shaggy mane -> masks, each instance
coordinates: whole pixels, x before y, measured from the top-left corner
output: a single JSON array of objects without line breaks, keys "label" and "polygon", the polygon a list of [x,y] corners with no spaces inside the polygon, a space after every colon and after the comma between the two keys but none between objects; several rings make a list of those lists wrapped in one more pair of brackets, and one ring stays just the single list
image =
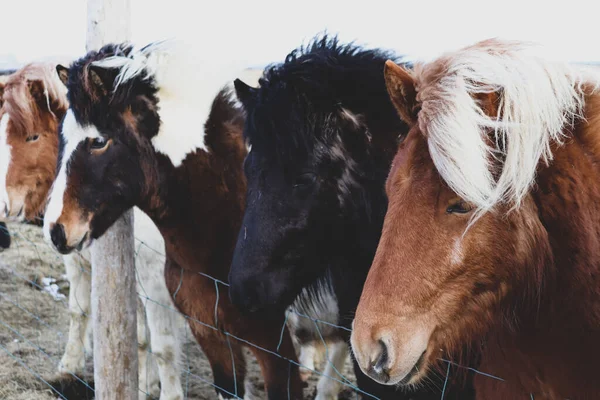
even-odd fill
[{"label": "shaggy mane", "polygon": [[[44,63],[31,63],[9,76],[6,82],[3,98],[4,102],[3,106],[6,112],[10,115],[11,123],[15,125],[19,131],[25,134],[30,134],[35,133],[35,124],[40,118],[42,112],[47,112],[52,113],[51,104],[57,103],[58,107],[66,109],[68,105],[65,87],[59,79],[56,73],[54,64]],[[28,82],[33,81],[41,81],[44,88],[44,94],[46,98],[47,109],[40,110],[29,91]]]},{"label": "shaggy mane", "polygon": [[398,131],[402,130],[386,91],[383,73],[385,61],[391,59],[400,62],[398,57],[390,52],[378,49],[365,49],[353,43],[340,44],[337,37],[324,36],[315,38],[305,46],[301,46],[287,55],[284,62],[267,67],[259,81],[259,88],[248,104],[244,104],[247,116],[247,128],[245,134],[250,143],[273,147],[269,154],[279,154],[284,161],[303,153],[297,149],[309,148],[326,131],[323,127],[336,122],[334,117],[340,117],[355,123],[366,123],[371,131],[383,130],[398,127]]},{"label": "shaggy mane", "polygon": [[[547,163],[552,160],[551,143],[562,143],[567,128],[583,117],[584,94],[583,85],[589,82],[596,87],[598,80],[582,68],[565,63],[552,61],[540,55],[535,46],[529,43],[491,39],[442,56],[431,63],[417,63],[414,67],[414,75],[418,93],[418,100],[422,106],[419,116],[419,126],[428,139],[430,153],[439,173],[452,190],[477,207],[480,214],[503,202],[517,207],[534,182],[537,167],[541,159]],[[488,116],[474,96],[487,93],[499,93],[498,116]],[[489,141],[490,133],[495,140]]]}]

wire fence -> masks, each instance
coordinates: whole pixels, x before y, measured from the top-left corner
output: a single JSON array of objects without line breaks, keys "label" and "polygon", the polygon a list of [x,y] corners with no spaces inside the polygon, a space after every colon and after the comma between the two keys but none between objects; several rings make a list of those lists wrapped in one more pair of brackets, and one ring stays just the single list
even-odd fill
[{"label": "wire fence", "polygon": [[[89,317],[90,301],[85,299],[85,291],[73,287],[67,280],[63,257],[53,251],[43,239],[40,227],[26,224],[8,224],[8,231],[12,241],[10,248],[0,252],[0,399],[92,399],[94,390],[91,354],[85,357],[83,353],[91,348],[89,342],[91,330],[79,333],[69,342],[69,328],[74,337],[74,326]],[[153,291],[138,282],[138,298],[146,308],[153,305],[179,318],[180,323],[173,330],[181,339],[181,359],[179,363],[153,350],[149,324],[138,326],[138,345],[144,342],[145,357],[140,356],[140,363],[145,363],[144,376],[140,376],[140,393],[150,398],[159,398],[156,364],[173,371],[180,377],[182,394],[187,399],[211,399],[216,397],[210,364],[192,335],[189,325],[197,324],[208,329],[222,332],[226,337],[231,355],[232,368],[235,372],[235,360],[231,345],[234,341],[282,359],[298,366],[311,375],[304,393],[305,398],[314,398],[317,382],[321,377],[341,385],[340,399],[378,398],[357,387],[349,359],[340,367],[333,364],[330,344],[321,332],[324,326],[350,331],[347,327],[340,326],[288,309],[279,337],[276,351],[266,349],[223,329],[219,323],[217,310],[220,298],[227,295],[228,283],[205,274],[194,272],[214,283],[217,294],[214,316],[206,322],[180,313],[171,302],[157,301],[152,295]],[[325,351],[318,368],[283,357],[279,351],[291,313],[310,322],[318,334],[318,345]],[[255,360],[246,352],[247,364],[246,391],[254,398],[266,398],[260,370]],[[441,400],[445,398],[451,372],[455,368],[464,368],[488,378],[503,381],[503,379],[472,368],[459,365],[449,360],[441,359],[447,366],[441,393]],[[136,237],[136,270],[138,266],[137,258],[145,251],[154,252],[157,257],[164,257],[164,250],[156,249]],[[84,257],[76,257],[80,281],[89,282],[91,278],[90,266]],[[234,392],[219,388],[230,397],[239,399],[236,382]],[[64,358],[78,367],[69,366],[65,372]],[[75,352],[63,357],[66,348]],[[179,288],[171,295],[177,299]],[[1,224],[0,230],[7,230]],[[531,393],[527,398],[535,398]]]}]

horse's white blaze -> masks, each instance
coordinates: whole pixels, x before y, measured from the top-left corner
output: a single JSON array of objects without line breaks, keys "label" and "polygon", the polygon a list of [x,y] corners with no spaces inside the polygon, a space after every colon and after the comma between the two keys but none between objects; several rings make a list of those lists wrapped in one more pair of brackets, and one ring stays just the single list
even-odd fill
[{"label": "horse's white blaze", "polygon": [[7,217],[6,210],[10,210],[10,206],[6,183],[11,157],[11,148],[7,142],[7,130],[9,119],[9,115],[5,114],[0,121],[0,218]]},{"label": "horse's white blaze", "polygon": [[65,142],[60,168],[56,179],[51,190],[48,204],[44,218],[44,225],[43,229],[46,240],[50,241],[50,225],[56,223],[63,211],[63,202],[64,196],[67,186],[67,171],[69,163],[73,153],[79,144],[88,138],[93,138],[100,137],[98,130],[93,126],[82,127],[76,120],[72,110],[68,109],[63,122],[63,126],[61,134]]},{"label": "horse's white blaze", "polygon": [[463,260],[462,242],[461,238],[457,238],[459,239],[456,239],[452,249],[450,259],[453,264],[460,264]]},{"label": "horse's white blaze", "polygon": [[207,53],[194,49],[193,45],[177,40],[154,43],[141,49],[133,49],[128,57],[120,56],[111,57],[94,63],[95,67],[120,68],[120,72],[115,81],[115,87],[136,77],[141,76],[145,79],[154,79],[157,90],[160,124],[159,132],[152,140],[155,150],[167,156],[176,167],[180,165],[187,155],[199,149],[207,151],[204,139],[205,133],[204,125],[209,116],[215,96],[226,85],[230,86],[232,81],[243,68],[239,63],[216,64],[214,57],[203,58],[199,56]]}]

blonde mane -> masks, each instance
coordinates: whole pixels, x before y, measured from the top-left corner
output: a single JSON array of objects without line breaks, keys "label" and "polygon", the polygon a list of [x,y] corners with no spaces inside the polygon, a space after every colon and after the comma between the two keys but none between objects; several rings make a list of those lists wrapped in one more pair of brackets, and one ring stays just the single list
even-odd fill
[{"label": "blonde mane", "polygon": [[[419,127],[427,138],[430,154],[439,173],[452,190],[476,207],[479,214],[487,211],[503,201],[517,208],[534,182],[537,166],[541,160],[547,163],[552,159],[551,144],[562,142],[567,127],[583,116],[584,94],[583,85],[589,83],[597,87],[598,78],[584,68],[551,60],[540,55],[536,46],[528,43],[490,39],[452,53],[448,53],[429,63],[417,63],[414,68],[414,76],[420,104]],[[499,95],[498,116],[487,116],[476,96],[493,92]],[[501,160],[502,170],[493,170],[499,164],[496,160]]]},{"label": "blonde mane", "polygon": [[66,110],[68,107],[67,93],[66,88],[60,80],[55,69],[55,64],[49,63],[31,63],[9,76],[6,82],[3,98],[4,102],[3,107],[6,112],[10,115],[11,122],[16,125],[21,132],[30,133],[34,133],[35,127],[35,122],[39,120],[41,110],[37,106],[35,101],[30,93],[28,82],[40,81],[43,87],[43,92],[46,102],[45,107],[47,107],[46,111],[53,113],[51,104]]}]

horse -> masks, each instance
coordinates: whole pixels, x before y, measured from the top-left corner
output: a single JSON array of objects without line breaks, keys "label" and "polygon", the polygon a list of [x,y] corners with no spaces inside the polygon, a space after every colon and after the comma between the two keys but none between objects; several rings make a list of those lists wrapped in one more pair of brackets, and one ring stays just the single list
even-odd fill
[{"label": "horse", "polygon": [[600,74],[590,68],[562,62],[548,56],[543,47],[527,42],[490,39],[444,54],[429,62],[417,63],[411,72],[391,61],[386,64],[385,77],[390,96],[403,120],[411,126],[408,136],[399,146],[386,185],[389,203],[382,236],[357,309],[351,343],[363,372],[387,385],[415,385],[427,376],[428,371],[451,361],[457,347],[472,346],[480,352],[480,372],[474,383],[477,399],[533,398],[556,399],[600,399],[600,386],[594,368],[600,352],[600,199],[598,162],[600,155],[600,95],[597,90]]},{"label": "horse", "polygon": [[[243,164],[248,185],[245,215],[235,249],[230,276],[232,301],[244,310],[278,310],[286,306],[311,308],[313,320],[325,309],[330,316],[326,322],[340,327],[336,333],[343,347],[335,350],[345,352],[352,319],[379,240],[387,204],[384,185],[395,151],[397,141],[408,132],[408,127],[398,116],[389,98],[383,77],[384,63],[394,54],[380,49],[367,49],[353,43],[341,44],[337,38],[323,35],[289,53],[284,62],[267,68],[259,82],[260,88],[251,87],[240,80],[234,81],[237,95],[246,113],[244,133],[251,148]],[[400,390],[375,384],[354,363],[359,389],[380,398],[409,399],[440,399],[443,381],[435,382],[428,389]],[[324,376],[319,383],[320,391],[336,397],[340,384]],[[326,375],[333,376],[343,365],[345,355],[336,357],[326,365]],[[459,391],[463,399],[470,398],[466,391]],[[327,298],[325,302],[314,299]]]},{"label": "horse", "polygon": [[[3,167],[0,171],[0,182],[4,183],[0,192],[0,216],[16,221],[37,221],[42,218],[47,197],[54,182],[59,148],[59,125],[68,107],[66,89],[57,76],[54,64],[42,63],[30,63],[10,77],[6,84],[3,106],[0,110],[0,153]],[[141,301],[138,308],[138,343],[140,399],[145,399],[147,394],[164,399],[183,399],[179,362],[181,347],[177,328],[183,326],[183,317],[167,308],[173,306],[163,275],[164,265],[164,242],[160,233],[149,218],[137,208],[135,214],[135,232],[138,248],[136,263],[138,282],[137,288]],[[86,352],[91,354],[90,335],[92,326],[89,322],[91,285],[91,255],[86,249],[80,252],[62,256],[70,285],[69,298],[70,326],[65,350],[58,367],[61,376],[55,384],[65,390],[78,382],[72,375],[80,375],[84,369]],[[150,344],[154,357],[148,357]]]},{"label": "horse", "polygon": [[225,84],[239,69],[236,63],[217,66],[212,58],[198,52],[182,40],[167,40],[139,48],[127,43],[107,45],[58,70],[62,80],[67,84],[70,107],[65,116],[61,136],[65,142],[58,177],[51,194],[44,223],[45,234],[55,247],[69,251],[78,246],[87,246],[106,231],[122,213],[133,206],[138,206],[154,221],[165,239],[166,259],[165,276],[169,290],[178,309],[187,316],[191,330],[211,364],[216,392],[223,397],[244,397],[245,360],[242,349],[248,342],[260,365],[269,399],[302,398],[302,389],[293,344],[288,334],[283,334],[284,314],[243,316],[230,302],[226,282],[243,211],[246,185],[242,170],[242,163],[247,151],[242,134],[243,115]]}]

